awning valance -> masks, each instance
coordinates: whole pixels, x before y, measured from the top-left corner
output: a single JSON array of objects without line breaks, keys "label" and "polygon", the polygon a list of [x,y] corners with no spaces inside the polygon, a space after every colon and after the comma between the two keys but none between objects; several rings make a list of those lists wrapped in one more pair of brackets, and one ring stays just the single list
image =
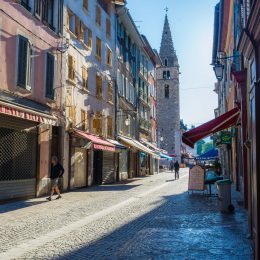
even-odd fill
[{"label": "awning valance", "polygon": [[126,147],[122,144],[120,143],[116,140],[106,138],[107,141],[113,144],[114,144],[116,149],[126,149]]},{"label": "awning valance", "polygon": [[165,154],[161,153],[160,156],[160,158],[169,160],[173,160],[173,158]]},{"label": "awning valance", "polygon": [[203,161],[211,160],[215,160],[218,159],[218,149],[216,148],[214,148],[209,151],[197,157],[196,156],[196,160]]},{"label": "awning valance", "polygon": [[151,143],[146,141],[142,141],[142,143],[150,149],[154,150],[154,151],[159,153],[160,151],[160,149],[155,145]]},{"label": "awning valance", "polygon": [[159,159],[160,157],[155,153],[151,150],[139,142],[130,138],[123,136],[119,135],[118,138],[122,141],[130,146],[134,147],[136,149],[144,152],[151,155],[155,158]]},{"label": "awning valance", "polygon": [[115,150],[115,145],[105,140],[100,137],[88,133],[82,132],[84,131],[74,129],[73,134],[75,136],[77,136],[88,140],[92,142],[93,144],[93,148],[97,150],[101,150],[114,152]]},{"label": "awning valance", "polygon": [[202,125],[184,133],[183,132],[182,140],[185,144],[191,147],[193,147],[196,142],[213,134],[228,128],[236,124],[239,116],[240,112],[239,108],[235,108],[218,117]]}]

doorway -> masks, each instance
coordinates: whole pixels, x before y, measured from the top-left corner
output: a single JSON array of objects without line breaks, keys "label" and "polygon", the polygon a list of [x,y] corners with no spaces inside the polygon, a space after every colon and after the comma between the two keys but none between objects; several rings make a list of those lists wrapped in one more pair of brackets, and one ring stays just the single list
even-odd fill
[{"label": "doorway", "polygon": [[93,170],[93,181],[94,185],[101,185],[102,183],[102,163],[103,165],[102,158],[102,151],[94,151],[94,155]]}]

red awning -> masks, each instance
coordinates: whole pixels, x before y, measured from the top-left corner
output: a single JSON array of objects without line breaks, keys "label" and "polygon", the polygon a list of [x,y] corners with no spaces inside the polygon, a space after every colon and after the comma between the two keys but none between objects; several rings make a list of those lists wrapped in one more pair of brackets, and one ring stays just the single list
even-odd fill
[{"label": "red awning", "polygon": [[78,136],[82,138],[90,140],[93,144],[94,149],[99,150],[109,151],[114,152],[115,150],[115,145],[97,136],[87,133],[84,132],[80,130],[76,130],[76,128],[73,133],[73,135]]},{"label": "red awning", "polygon": [[215,133],[228,128],[236,124],[237,121],[239,116],[240,112],[239,108],[235,108],[218,117],[202,125],[184,133],[183,132],[182,140],[185,144],[191,147],[194,147],[194,144],[198,141]]}]

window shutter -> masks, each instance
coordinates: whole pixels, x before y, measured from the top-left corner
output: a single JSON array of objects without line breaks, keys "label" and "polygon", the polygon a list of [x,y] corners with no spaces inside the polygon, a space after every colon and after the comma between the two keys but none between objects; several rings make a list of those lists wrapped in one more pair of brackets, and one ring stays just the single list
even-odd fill
[{"label": "window shutter", "polygon": [[78,16],[75,16],[75,33],[78,38],[80,38],[80,21]]},{"label": "window shutter", "polygon": [[54,56],[49,53],[47,53],[47,59],[46,76],[46,97],[51,98],[49,99],[54,99]]},{"label": "window shutter", "polygon": [[48,0],[42,0],[42,16],[43,22],[47,23],[48,25]]},{"label": "window shutter", "polygon": [[19,36],[18,59],[18,70],[17,85],[24,88],[26,87],[27,66],[28,67],[27,65],[28,61],[27,62],[28,57],[29,45],[28,39],[22,36]]},{"label": "window shutter", "polygon": [[92,31],[88,29],[88,47],[91,48],[92,46]]},{"label": "window shutter", "polygon": [[83,0],[83,6],[87,11],[88,9],[88,0]]},{"label": "window shutter", "polygon": [[80,29],[79,38],[82,42],[84,39],[84,25],[80,20]]},{"label": "window shutter", "polygon": [[69,10],[67,9],[66,23],[66,27],[68,31],[70,27],[69,28],[70,20]]},{"label": "window shutter", "polygon": [[73,80],[75,80],[75,58],[73,58],[73,61],[72,66],[73,64],[72,70],[73,76]]},{"label": "window shutter", "polygon": [[71,107],[72,105],[72,99],[71,94],[67,94],[66,97],[66,105],[67,107]]},{"label": "window shutter", "polygon": [[96,119],[93,115],[92,122],[92,128],[95,129],[97,128]]}]

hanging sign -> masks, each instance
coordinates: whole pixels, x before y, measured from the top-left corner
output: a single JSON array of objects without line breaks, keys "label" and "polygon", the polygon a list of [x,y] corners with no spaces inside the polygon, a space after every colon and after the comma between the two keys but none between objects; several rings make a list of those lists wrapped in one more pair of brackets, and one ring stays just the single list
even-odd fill
[{"label": "hanging sign", "polygon": [[220,136],[221,142],[220,140],[221,144],[231,144],[232,138],[232,136],[230,132],[226,131],[222,131]]},{"label": "hanging sign", "polygon": [[188,190],[191,191],[204,191],[205,189],[204,178],[205,180],[205,170],[201,167],[197,165],[194,165],[190,170],[189,175],[189,179]]}]

